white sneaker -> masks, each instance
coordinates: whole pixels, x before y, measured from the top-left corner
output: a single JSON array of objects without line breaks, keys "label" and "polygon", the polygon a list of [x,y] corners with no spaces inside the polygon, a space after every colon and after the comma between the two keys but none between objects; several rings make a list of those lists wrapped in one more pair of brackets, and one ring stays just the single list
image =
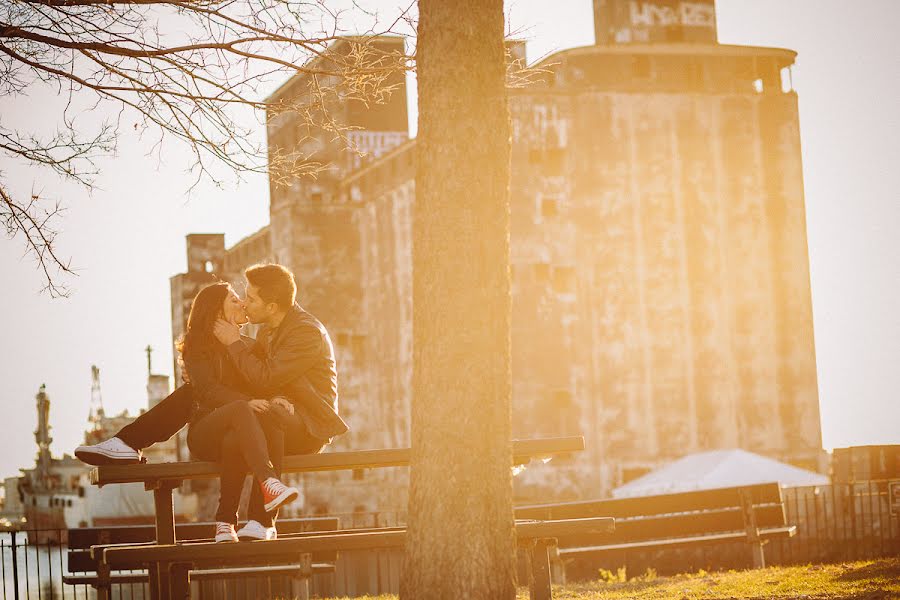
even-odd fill
[{"label": "white sneaker", "polygon": [[237,536],[233,524],[222,522],[216,522],[215,543],[226,542],[238,542],[239,540]]},{"label": "white sneaker", "polygon": [[141,463],[141,452],[130,447],[117,437],[114,437],[94,445],[82,445],[75,449],[74,454],[78,459],[87,464],[96,466],[107,465],[123,465]]},{"label": "white sneaker", "polygon": [[278,508],[295,500],[299,497],[299,491],[295,488],[286,485],[275,477],[270,477],[260,484],[263,495],[264,507],[266,512],[270,512]]},{"label": "white sneaker", "polygon": [[253,520],[249,520],[242,528],[237,531],[238,538],[242,541],[265,540],[272,540],[277,539],[277,532],[275,527],[266,527],[257,521]]}]

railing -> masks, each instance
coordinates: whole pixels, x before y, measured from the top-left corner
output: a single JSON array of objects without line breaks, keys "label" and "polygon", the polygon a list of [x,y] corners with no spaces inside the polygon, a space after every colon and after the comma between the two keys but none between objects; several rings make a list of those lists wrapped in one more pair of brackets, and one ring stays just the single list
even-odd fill
[{"label": "railing", "polygon": [[797,525],[798,533],[793,539],[774,542],[766,548],[767,560],[773,564],[829,563],[900,555],[900,515],[891,515],[888,491],[889,481],[882,480],[823,486],[784,489],[785,508],[789,524]]},{"label": "railing", "polygon": [[2,600],[22,599],[60,599],[64,598],[79,599],[96,598],[93,590],[84,586],[63,586],[62,578],[66,570],[66,547],[59,542],[64,539],[65,530],[42,530],[38,531],[12,531],[0,533],[0,575],[2,575]]}]

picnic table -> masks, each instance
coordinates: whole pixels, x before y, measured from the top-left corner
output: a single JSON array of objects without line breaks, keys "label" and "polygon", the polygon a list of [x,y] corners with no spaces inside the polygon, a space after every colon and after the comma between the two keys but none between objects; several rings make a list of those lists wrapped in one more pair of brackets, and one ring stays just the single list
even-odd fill
[{"label": "picnic table", "polygon": [[[332,548],[339,549],[393,547],[404,544],[405,531],[384,529],[362,532],[355,530],[313,534],[302,534],[290,539],[227,545],[193,544],[183,551],[177,544],[172,493],[184,480],[216,478],[221,467],[215,462],[183,462],[94,467],[90,473],[91,483],[99,486],[126,483],[143,482],[146,489],[154,494],[156,540],[154,544],[128,547],[95,547],[94,557],[98,562],[98,575],[102,580],[114,565],[145,564],[150,574],[151,592],[155,597],[168,598],[173,594],[180,597],[189,592],[189,570],[206,566],[289,563],[308,560],[311,552]],[[297,473],[409,466],[411,455],[409,447],[324,453],[284,457],[282,473]],[[553,524],[517,524],[520,540],[525,540],[532,568],[532,597],[550,598],[550,585],[547,553],[550,544],[545,543],[560,531],[570,533],[573,528],[599,533],[613,530],[613,519],[593,518]],[[584,439],[580,436],[512,440],[513,466],[529,463],[533,459],[543,459],[584,450]],[[109,594],[109,587],[98,587],[98,598],[103,599]]]}]

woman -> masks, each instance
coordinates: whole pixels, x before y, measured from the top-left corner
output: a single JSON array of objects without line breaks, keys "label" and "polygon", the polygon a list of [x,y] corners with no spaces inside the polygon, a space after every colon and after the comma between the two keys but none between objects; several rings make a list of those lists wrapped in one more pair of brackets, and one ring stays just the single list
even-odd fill
[{"label": "woman", "polygon": [[201,290],[193,301],[186,331],[179,348],[195,399],[187,440],[192,455],[199,459],[219,462],[222,466],[219,504],[216,514],[216,542],[238,541],[235,528],[241,491],[246,473],[250,472],[261,487],[266,512],[270,512],[298,497],[298,490],[281,483],[277,474],[284,452],[284,436],[274,420],[259,418],[268,410],[269,402],[245,394],[248,384],[230,361],[225,348],[213,335],[212,330],[216,319],[221,318],[236,324],[244,324],[247,320],[242,302],[227,283],[216,283]]}]

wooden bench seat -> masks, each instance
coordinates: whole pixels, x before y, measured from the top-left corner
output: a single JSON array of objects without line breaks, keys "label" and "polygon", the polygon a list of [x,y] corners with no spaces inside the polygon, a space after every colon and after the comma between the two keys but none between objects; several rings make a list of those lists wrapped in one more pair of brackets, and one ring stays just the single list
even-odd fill
[{"label": "wooden bench seat", "polygon": [[[154,549],[159,547],[170,548],[179,558],[182,553],[190,554],[193,560],[187,562],[196,567],[273,565],[294,563],[301,554],[307,568],[311,563],[310,553],[355,549],[354,544],[359,544],[358,549],[393,547],[401,545],[406,532],[386,531],[306,536],[330,541],[316,545],[301,536],[292,541],[288,538],[263,542],[246,542],[239,545],[219,544],[178,544],[171,491],[187,479],[215,478],[219,475],[220,465],[215,462],[191,462],[102,466],[93,468],[90,473],[91,482],[98,486],[122,483],[144,482],[146,490],[153,490],[156,522],[155,544],[150,546],[132,545],[128,548],[108,548],[95,551],[92,558],[111,557],[98,566],[101,582],[98,586],[98,599],[106,599],[112,570],[131,568],[118,566],[119,557],[127,557],[126,563],[142,556],[150,574],[150,589],[152,598],[169,598],[171,592],[184,593],[190,567],[182,566],[182,559],[160,558]],[[282,467],[282,473],[294,473],[410,466],[410,448],[387,449],[340,452],[285,457]],[[512,440],[512,466],[529,463],[533,459],[545,459],[561,454],[569,454],[584,450],[584,439],[580,436],[518,440]],[[169,568],[157,569],[158,564],[174,565],[171,574]],[[290,548],[288,555],[279,552],[279,548]],[[290,542],[311,549],[298,550]],[[231,550],[221,550],[222,546],[236,546]]]},{"label": "wooden bench seat", "polygon": [[585,501],[525,506],[516,509],[516,518],[561,519],[601,515],[616,518],[615,533],[599,536],[582,534],[559,537],[559,556],[598,554],[624,550],[673,548],[732,542],[747,542],[755,568],[765,566],[763,546],[768,540],[793,536],[797,528],[787,524],[780,486],[776,482],[749,486],[632,498]]},{"label": "wooden bench seat", "polygon": [[[203,543],[121,547],[95,547],[93,556],[108,569],[135,569],[154,564],[160,572],[170,572],[173,598],[183,598],[192,576],[192,569],[226,565],[239,561],[248,561],[271,565],[299,560],[300,564],[309,564],[311,554],[316,552],[366,550],[403,547],[406,539],[406,530],[402,528],[379,528],[358,531],[350,530],[297,535],[276,540],[230,544]],[[614,530],[614,520],[609,518],[589,518],[548,521],[521,521],[516,523],[516,531],[519,545],[528,555],[530,566],[529,585],[533,599],[542,600],[550,598],[550,589],[548,548],[555,544],[555,538],[582,534],[593,535],[607,535]]]},{"label": "wooden bench seat", "polygon": [[[191,461],[190,462],[148,463],[129,465],[112,465],[95,467],[90,470],[91,483],[100,486],[117,483],[172,481],[217,478],[220,473],[220,464],[213,462]],[[309,455],[293,455],[284,457],[282,473],[293,473],[409,466],[412,451],[408,448],[393,448],[389,449],[333,452]],[[512,441],[513,465],[526,464],[531,460],[550,457],[584,450],[584,440],[582,436],[516,440]]]},{"label": "wooden bench seat", "polygon": [[[152,525],[119,526],[75,528],[68,530],[68,544],[67,563],[68,571],[72,573],[94,572],[98,565],[91,555],[91,547],[103,546],[153,544],[156,538],[156,528]],[[329,531],[339,529],[339,520],[335,517],[307,517],[303,518],[280,519],[277,525],[280,536],[301,534],[307,532]],[[215,535],[215,523],[200,523],[180,523],[175,526],[177,538],[186,541],[210,541]],[[329,562],[334,560],[332,556],[324,555],[316,558],[317,562]]]},{"label": "wooden bench seat", "polygon": [[[111,570],[105,578],[98,574],[98,565],[92,553],[97,549],[121,547],[137,547],[153,545],[157,530],[151,525],[136,525],[70,529],[68,533],[68,547],[67,560],[69,573],[63,576],[63,583],[71,585],[88,585],[95,588],[104,587],[108,589],[97,591],[104,595],[111,585],[122,585],[151,583],[148,571],[122,573]],[[333,573],[335,569],[336,552],[325,552],[313,554],[309,573],[304,573],[296,559],[275,567],[260,565],[239,568],[196,570],[191,572],[191,578],[196,581],[269,577],[306,577],[316,574]],[[334,517],[310,517],[295,519],[282,519],[278,521],[279,535],[290,536],[337,530],[340,521]],[[215,529],[215,523],[185,523],[176,525],[177,534],[186,544],[211,543]]]}]

